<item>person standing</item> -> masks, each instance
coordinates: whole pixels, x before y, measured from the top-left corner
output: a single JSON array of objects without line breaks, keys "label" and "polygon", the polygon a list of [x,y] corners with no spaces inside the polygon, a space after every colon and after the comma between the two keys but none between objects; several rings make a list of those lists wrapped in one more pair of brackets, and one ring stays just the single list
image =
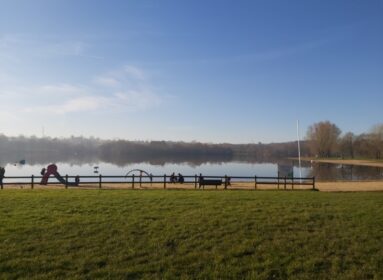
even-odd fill
[{"label": "person standing", "polygon": [[182,174],[180,173],[178,173],[178,182],[182,184],[183,182],[184,184],[184,178]]},{"label": "person standing", "polygon": [[203,181],[204,179],[202,175],[202,173],[200,173],[199,176],[199,181],[198,179],[199,183],[199,187],[200,189],[203,184]]},{"label": "person standing", "polygon": [[176,177],[174,171],[170,176],[170,182],[172,183],[176,183]]},{"label": "person standing", "polygon": [[0,167],[0,185],[2,190],[3,188],[3,181],[5,173],[5,169],[4,167]]}]

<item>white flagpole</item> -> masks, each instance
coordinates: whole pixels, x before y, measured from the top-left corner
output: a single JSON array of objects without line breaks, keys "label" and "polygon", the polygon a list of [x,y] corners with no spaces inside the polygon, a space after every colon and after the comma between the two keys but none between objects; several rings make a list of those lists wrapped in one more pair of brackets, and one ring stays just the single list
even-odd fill
[{"label": "white flagpole", "polygon": [[297,120],[297,132],[298,146],[298,150],[299,166],[300,182],[302,182],[302,178],[301,180],[302,177],[301,164],[301,159],[300,146],[300,142],[299,127],[299,120]]}]

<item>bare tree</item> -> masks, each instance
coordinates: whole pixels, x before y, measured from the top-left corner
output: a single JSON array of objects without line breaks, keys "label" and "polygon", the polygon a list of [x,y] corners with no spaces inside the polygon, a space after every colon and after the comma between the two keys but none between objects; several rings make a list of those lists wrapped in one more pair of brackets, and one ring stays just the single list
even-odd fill
[{"label": "bare tree", "polygon": [[354,158],[354,146],[355,136],[352,132],[348,132],[340,139],[339,144],[339,148],[342,158],[346,157],[353,158]]},{"label": "bare tree", "polygon": [[382,157],[383,153],[383,124],[378,124],[373,127],[369,136],[370,136],[371,145],[373,154],[376,159],[380,159]]},{"label": "bare tree", "polygon": [[338,150],[338,143],[339,135],[341,134],[341,130],[334,124],[327,121],[322,122],[314,124],[308,128],[307,137],[310,142],[310,147],[313,154],[320,157],[330,157],[335,155]]},{"label": "bare tree", "polygon": [[353,143],[353,147],[355,156],[361,158],[374,158],[373,149],[371,141],[371,138],[369,134],[361,134],[356,137]]}]

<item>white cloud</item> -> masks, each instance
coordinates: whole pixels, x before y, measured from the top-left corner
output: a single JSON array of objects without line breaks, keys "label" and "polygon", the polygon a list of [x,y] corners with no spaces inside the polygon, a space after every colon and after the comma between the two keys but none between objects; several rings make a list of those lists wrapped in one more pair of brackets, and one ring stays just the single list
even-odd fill
[{"label": "white cloud", "polygon": [[35,99],[58,98],[68,96],[79,96],[88,94],[89,90],[86,86],[82,86],[67,84],[52,84],[36,86],[19,86],[9,85],[2,84],[4,85],[0,85],[0,96],[4,98],[16,99],[15,98],[24,100],[28,99]]},{"label": "white cloud", "polygon": [[65,40],[55,35],[41,36],[35,36],[28,34],[18,33],[20,34],[6,34],[0,37],[0,59],[19,62],[32,57],[48,57],[73,56],[79,56],[100,59],[100,57],[90,55],[85,51],[89,46],[89,44],[85,42],[77,40]]},{"label": "white cloud", "polygon": [[85,96],[83,97],[73,98],[65,101],[64,103],[52,103],[42,106],[32,106],[24,109],[23,111],[29,113],[41,113],[46,114],[44,113],[59,115],[69,113],[82,112],[93,111],[98,109],[102,107],[105,103],[106,99],[102,97]]},{"label": "white cloud", "polygon": [[116,109],[133,111],[146,110],[158,106],[162,103],[162,97],[154,92],[151,88],[151,86],[147,79],[147,74],[141,69],[135,66],[129,65],[125,65],[124,67],[107,73],[98,77],[93,81],[97,84],[105,87],[104,92],[112,93],[111,97],[108,100],[108,104]]},{"label": "white cloud", "polygon": [[116,87],[120,85],[120,83],[116,78],[105,76],[101,76],[94,79],[94,82],[102,86],[109,87]]},{"label": "white cloud", "polygon": [[97,84],[105,87],[124,88],[135,88],[145,86],[148,84],[147,80],[147,76],[145,72],[141,69],[137,67],[130,65],[126,65],[122,67],[122,68],[107,72],[102,75],[96,77],[93,81]]},{"label": "white cloud", "polygon": [[23,42],[22,41],[19,35],[13,34],[5,34],[0,37],[0,49],[3,50],[10,49],[19,44]]},{"label": "white cloud", "polygon": [[[22,115],[28,118],[33,118],[32,114],[36,114],[43,118],[46,115],[55,116],[71,113],[79,113],[97,111],[102,113],[109,112],[133,112],[144,111],[159,106],[162,102],[162,97],[157,93],[151,89],[150,83],[143,79],[146,75],[141,69],[131,66],[127,67],[129,68],[124,67],[105,75],[101,75],[92,80],[92,83],[78,84],[64,83],[40,85],[36,86],[20,86],[12,84],[0,84],[0,95],[3,103],[0,106],[0,110],[11,115]],[[130,69],[128,74],[125,69]]]},{"label": "white cloud", "polygon": [[19,45],[19,40],[16,36],[4,35],[0,37],[0,62],[18,63],[20,61],[17,55],[16,56],[14,52],[15,46]]},{"label": "white cloud", "polygon": [[68,113],[77,113],[94,111],[98,110],[103,111],[107,110],[131,112],[143,111],[159,105],[161,104],[161,98],[157,95],[148,91],[131,90],[124,92],[117,92],[109,96],[94,96],[88,95],[72,98],[62,101],[62,99],[51,102],[42,106],[37,104],[35,105],[30,105],[22,109],[23,112],[56,115],[60,115]]},{"label": "white cloud", "polygon": [[131,78],[139,80],[145,80],[145,76],[144,72],[140,69],[134,66],[130,65],[126,65],[124,68],[124,72]]},{"label": "white cloud", "polygon": [[0,84],[7,84],[11,82],[14,82],[14,80],[11,75],[7,74],[6,71],[4,71],[0,69]]},{"label": "white cloud", "polygon": [[131,90],[124,92],[119,92],[115,93],[116,99],[113,101],[117,101],[118,106],[124,108],[128,108],[131,110],[145,110],[150,108],[159,106],[162,102],[159,96],[149,91]]},{"label": "white cloud", "polygon": [[78,86],[64,83],[65,84],[48,85],[44,85],[39,87],[34,91],[40,92],[45,94],[58,95],[77,95],[86,93],[87,91],[86,87],[82,86]]},{"label": "white cloud", "polygon": [[5,125],[5,123],[12,123],[13,121],[20,120],[20,118],[16,115],[15,114],[8,111],[2,110],[0,112],[0,124]]},{"label": "white cloud", "polygon": [[102,106],[105,102],[105,98],[101,97],[98,97],[86,96],[84,97],[76,98],[69,100],[64,104],[56,109],[58,112],[63,114],[65,113],[74,112],[78,112],[91,111],[96,110],[102,107]]},{"label": "white cloud", "polygon": [[78,41],[63,41],[61,42],[53,43],[49,43],[45,45],[45,53],[49,53],[55,55],[60,55],[77,56],[82,55],[86,45],[85,43]]}]

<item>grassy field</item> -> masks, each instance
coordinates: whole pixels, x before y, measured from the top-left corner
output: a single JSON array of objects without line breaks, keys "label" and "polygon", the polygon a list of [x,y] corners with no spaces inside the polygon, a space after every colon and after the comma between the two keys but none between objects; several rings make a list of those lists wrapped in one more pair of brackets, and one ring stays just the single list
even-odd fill
[{"label": "grassy field", "polygon": [[223,191],[166,190],[135,191],[129,190],[1,190],[0,195],[0,279],[50,279],[54,278],[89,279],[101,278],[118,279],[212,279],[383,279],[383,192],[359,193],[326,193],[307,191]]}]

